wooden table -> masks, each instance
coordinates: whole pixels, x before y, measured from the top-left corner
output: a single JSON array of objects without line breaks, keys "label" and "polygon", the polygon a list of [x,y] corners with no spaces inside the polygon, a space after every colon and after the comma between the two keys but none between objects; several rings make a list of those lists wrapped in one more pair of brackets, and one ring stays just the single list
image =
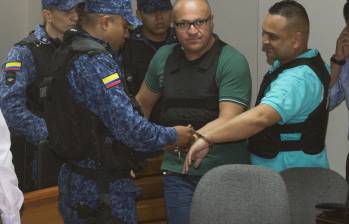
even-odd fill
[{"label": "wooden table", "polygon": [[318,224],[349,224],[349,215],[347,212],[347,220],[345,223],[344,212],[345,211],[340,212],[332,211],[324,211],[317,217],[316,222]]}]

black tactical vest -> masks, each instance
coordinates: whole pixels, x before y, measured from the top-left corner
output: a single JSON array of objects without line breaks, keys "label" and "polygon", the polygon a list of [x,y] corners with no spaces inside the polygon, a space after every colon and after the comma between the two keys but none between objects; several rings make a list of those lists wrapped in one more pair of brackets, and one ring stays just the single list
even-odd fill
[{"label": "black tactical vest", "polygon": [[[148,68],[150,62],[156,52],[160,46],[156,46],[154,43],[147,39],[142,35],[142,27],[140,27],[135,30],[131,32],[130,37],[124,46],[122,53],[124,70],[125,70],[126,82],[130,93],[135,96],[139,90],[143,81]],[[170,44],[176,42],[176,38],[175,33],[173,29],[169,29],[167,38],[161,46],[166,44]]]},{"label": "black tactical vest", "polygon": [[51,81],[47,85],[48,96],[45,101],[45,112],[47,119],[47,124],[50,135],[50,141],[54,146],[56,153],[67,160],[80,160],[89,158],[100,162],[102,166],[101,168],[105,168],[109,170],[128,171],[133,167],[133,162],[132,150],[128,149],[124,144],[115,140],[110,132],[100,119],[82,104],[75,101],[70,92],[70,88],[67,77],[71,64],[76,58],[82,54],[86,54],[91,57],[102,52],[107,52],[104,46],[88,36],[83,34],[83,31],[70,30],[65,33],[63,44],[57,51],[55,55],[56,61]]},{"label": "black tactical vest", "polygon": [[197,130],[209,122],[217,118],[219,114],[218,89],[216,82],[216,72],[221,51],[226,44],[220,40],[217,39],[211,49],[204,54],[200,59],[193,61],[187,61],[180,45],[176,45],[167,60],[164,75],[164,81],[162,90],[161,113],[161,124],[166,126],[183,125],[191,124]]},{"label": "black tactical vest", "polygon": [[[123,66],[125,71],[126,83],[127,90],[131,96],[135,96],[138,92],[144,79],[150,62],[156,52],[160,46],[156,46],[154,43],[147,39],[142,35],[142,27],[139,27],[131,33],[129,38],[124,46],[122,53],[123,59]],[[149,121],[153,122],[158,123],[160,115],[160,103],[156,103],[150,115]],[[167,39],[163,42],[162,46],[166,44],[170,44],[176,42],[176,36],[174,30],[170,29],[168,33]]]},{"label": "black tactical vest", "polygon": [[50,44],[45,44],[36,39],[33,32],[27,37],[14,45],[24,45],[28,47],[32,53],[35,67],[36,71],[36,78],[33,83],[30,84],[26,90],[27,102],[27,108],[34,114],[38,116],[43,117],[43,110],[44,112],[43,104],[43,100],[46,95],[46,89],[43,87],[41,85],[51,72],[51,65],[55,60],[53,52],[58,48],[60,44],[60,40],[50,40],[53,42]]},{"label": "black tactical vest", "polygon": [[[248,148],[250,152],[264,158],[273,158],[281,151],[302,150],[308,154],[318,154],[324,149],[328,118],[328,91],[330,76],[320,55],[315,56],[317,57],[296,59],[286,64],[281,66],[270,74],[265,75],[257,98],[256,105],[258,105],[265,94],[265,91],[272,81],[276,79],[284,70],[303,65],[308,65],[313,70],[320,80],[324,88],[323,99],[319,105],[308,117],[304,122],[292,124],[286,124],[282,125],[276,124],[249,138]],[[301,140],[293,140],[281,141],[280,134],[301,133]]]}]

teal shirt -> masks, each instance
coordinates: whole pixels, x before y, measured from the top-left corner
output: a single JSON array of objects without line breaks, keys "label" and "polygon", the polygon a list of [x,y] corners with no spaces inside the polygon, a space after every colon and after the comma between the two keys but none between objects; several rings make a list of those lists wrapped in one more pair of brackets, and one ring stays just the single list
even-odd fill
[{"label": "teal shirt", "polygon": [[[281,118],[280,124],[289,124],[302,122],[307,119],[311,112],[313,112],[323,99],[323,93],[324,89],[322,83],[312,69],[308,65],[303,65],[285,70],[279,75],[277,79],[273,81],[267,89],[265,95],[261,100],[261,104],[265,104],[270,106],[277,111]],[[327,168],[329,167],[327,155],[326,146],[321,153],[314,155],[307,154],[302,151],[295,151],[279,152],[277,156],[272,159],[267,159],[251,154],[251,163],[253,164],[270,168],[276,171],[281,171],[288,168],[295,167],[320,167]],[[301,135],[299,132],[294,134],[283,134],[280,136],[281,140],[296,140],[300,139]],[[311,49],[298,56],[298,58],[311,58],[316,56],[319,52],[315,49]],[[270,71],[277,69],[280,65],[280,61],[275,61]]]}]

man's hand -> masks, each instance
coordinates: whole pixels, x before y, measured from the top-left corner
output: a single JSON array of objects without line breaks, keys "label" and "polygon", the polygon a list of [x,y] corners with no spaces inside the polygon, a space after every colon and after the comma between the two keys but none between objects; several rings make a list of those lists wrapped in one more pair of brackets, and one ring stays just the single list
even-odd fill
[{"label": "man's hand", "polygon": [[177,135],[177,138],[175,144],[177,146],[184,147],[188,147],[193,137],[194,131],[194,130],[191,125],[187,125],[189,126],[175,126],[176,131]]},{"label": "man's hand", "polygon": [[[347,27],[345,27],[340,34],[337,40],[336,45],[336,50],[334,55],[333,56],[336,60],[340,61],[344,61],[349,55],[349,28]],[[340,73],[342,66],[335,63],[331,63],[331,76],[330,87],[331,87],[336,83]]]},{"label": "man's hand", "polygon": [[345,60],[349,55],[349,28],[347,27],[345,27],[340,34],[338,38],[336,43],[336,47],[335,58],[338,60]]},{"label": "man's hand", "polygon": [[187,125],[189,126],[175,126],[177,136],[176,141],[174,144],[165,146],[165,150],[173,150],[188,151],[188,150],[190,146],[194,141],[194,130],[191,125]]},{"label": "man's hand", "polygon": [[184,174],[188,173],[189,169],[189,167],[192,163],[193,160],[195,160],[194,165],[195,168],[198,168],[202,161],[208,153],[209,151],[209,146],[208,142],[201,138],[199,138],[191,147],[189,151],[186,156],[186,157],[182,170],[183,174]]}]

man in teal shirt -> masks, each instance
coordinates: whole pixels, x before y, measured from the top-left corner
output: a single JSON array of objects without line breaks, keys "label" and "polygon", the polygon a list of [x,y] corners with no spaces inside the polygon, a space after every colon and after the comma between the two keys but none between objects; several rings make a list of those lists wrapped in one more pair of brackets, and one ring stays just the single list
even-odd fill
[{"label": "man in teal shirt", "polygon": [[209,144],[249,138],[249,150],[252,154],[251,159],[252,164],[263,166],[278,171],[293,167],[328,167],[328,162],[325,145],[325,138],[328,115],[327,101],[329,81],[330,77],[328,71],[317,50],[313,49],[309,50],[307,45],[309,33],[309,21],[306,11],[303,6],[294,1],[279,1],[272,6],[264,20],[262,28],[262,43],[268,62],[272,67],[265,76],[258,95],[256,107],[232,119],[224,125],[206,132],[191,148],[187,156],[183,171],[187,172],[190,164],[195,160],[194,166],[198,166],[209,151]]}]

